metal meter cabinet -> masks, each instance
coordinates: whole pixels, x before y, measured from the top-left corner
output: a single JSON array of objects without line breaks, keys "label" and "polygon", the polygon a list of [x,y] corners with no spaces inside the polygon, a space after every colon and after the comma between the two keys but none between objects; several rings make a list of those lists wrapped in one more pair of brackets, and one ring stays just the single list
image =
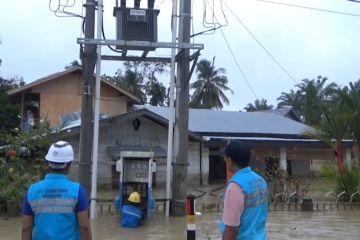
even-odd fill
[{"label": "metal meter cabinet", "polygon": [[123,205],[127,203],[127,199],[132,192],[136,191],[140,194],[141,198],[141,203],[140,208],[143,209],[144,214],[144,218],[149,219],[151,216],[153,200],[152,191],[152,174],[154,166],[154,152],[128,151],[121,151],[119,160],[116,163],[116,171],[119,172],[119,194],[117,198],[119,211]]}]

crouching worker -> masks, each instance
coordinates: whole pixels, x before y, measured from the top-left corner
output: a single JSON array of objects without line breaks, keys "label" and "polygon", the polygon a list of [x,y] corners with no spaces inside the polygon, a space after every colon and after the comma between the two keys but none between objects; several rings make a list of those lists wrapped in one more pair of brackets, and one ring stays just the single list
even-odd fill
[{"label": "crouching worker", "polygon": [[140,206],[141,200],[140,196],[138,192],[132,192],[129,196],[128,200],[128,204],[123,205],[121,212],[122,213],[121,222],[122,227],[127,228],[134,228],[138,227],[142,218],[143,213],[139,206]]}]

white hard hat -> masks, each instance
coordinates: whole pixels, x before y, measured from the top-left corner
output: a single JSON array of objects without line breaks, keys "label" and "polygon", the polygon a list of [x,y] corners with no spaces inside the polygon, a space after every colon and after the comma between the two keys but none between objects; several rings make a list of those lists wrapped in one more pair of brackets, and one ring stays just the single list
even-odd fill
[{"label": "white hard hat", "polygon": [[63,141],[59,141],[53,144],[52,144],[48,151],[47,155],[45,157],[46,160],[52,163],[59,164],[66,163],[70,162],[74,160],[74,155],[72,146],[67,142]]}]

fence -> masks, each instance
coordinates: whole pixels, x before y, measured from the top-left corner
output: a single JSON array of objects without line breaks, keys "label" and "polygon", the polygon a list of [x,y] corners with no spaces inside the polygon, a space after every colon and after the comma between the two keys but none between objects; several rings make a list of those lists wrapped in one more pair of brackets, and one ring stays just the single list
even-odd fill
[{"label": "fence", "polygon": [[[360,210],[360,202],[353,201],[360,199],[360,189],[358,188],[356,192],[350,194],[344,191],[338,194],[333,191],[328,192],[323,195],[322,200],[317,200],[312,203],[312,210],[315,211],[342,210]],[[303,199],[301,195],[295,191],[290,193],[282,192],[275,194],[274,202],[269,201],[269,211],[301,211],[302,207]],[[194,190],[201,193],[196,196],[197,200],[209,196],[213,197],[212,201],[197,202],[196,206],[196,210],[204,213],[209,212],[222,212],[222,207],[221,194],[216,194],[215,192],[224,187],[220,187],[207,192],[199,190]],[[115,207],[113,200],[107,200],[103,199],[98,201],[97,204],[98,214],[103,214],[107,215],[112,214],[119,214],[118,210]],[[155,199],[156,204],[154,211],[157,212],[164,212],[166,199]],[[310,199],[312,199],[313,195]]]}]

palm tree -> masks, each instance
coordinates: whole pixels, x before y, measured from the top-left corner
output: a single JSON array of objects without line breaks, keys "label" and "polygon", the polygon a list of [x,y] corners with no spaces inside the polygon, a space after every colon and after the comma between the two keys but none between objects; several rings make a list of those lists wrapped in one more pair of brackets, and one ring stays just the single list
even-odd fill
[{"label": "palm tree", "polygon": [[285,106],[292,106],[294,110],[295,108],[296,107],[301,105],[300,98],[301,95],[299,90],[295,92],[295,91],[291,89],[290,93],[288,93],[282,92],[280,97],[276,99],[280,102],[278,104],[278,108]]},{"label": "palm tree", "polygon": [[305,123],[311,125],[315,124],[320,121],[322,112],[321,109],[323,105],[330,106],[333,99],[338,89],[337,84],[333,83],[326,85],[327,77],[318,76],[316,80],[303,79],[302,82],[296,85],[299,89],[301,95],[299,96],[302,104],[300,108],[302,116]]},{"label": "palm tree", "polygon": [[222,68],[215,69],[214,62],[215,64],[215,56],[212,62],[205,59],[201,60],[197,65],[197,70],[196,68],[197,76],[197,80],[189,86],[194,90],[190,100],[190,107],[196,108],[213,109],[223,109],[223,102],[227,105],[229,104],[229,101],[224,92],[224,91],[228,91],[233,92],[227,85],[228,81],[227,77],[225,76],[226,70]]},{"label": "palm tree", "polygon": [[266,99],[262,99],[260,100],[258,99],[254,101],[254,104],[250,103],[243,109],[247,111],[247,112],[260,111],[268,110],[273,109],[273,105],[268,105]]},{"label": "palm tree", "polygon": [[280,97],[276,100],[279,100],[278,107],[281,107],[285,105],[289,106],[293,109],[303,122],[309,125],[312,125],[318,122],[321,118],[321,111],[322,105],[330,106],[334,100],[336,93],[339,89],[336,83],[331,83],[326,85],[327,77],[318,76],[318,78],[310,80],[308,79],[303,79],[301,83],[294,86],[298,89],[296,91],[292,90],[288,93],[282,92]]},{"label": "palm tree", "polygon": [[348,106],[348,107],[352,113],[352,115],[350,123],[350,130],[352,133],[357,143],[358,147],[359,159],[358,158],[359,164],[360,167],[360,80],[358,80],[358,81],[354,83],[350,83],[350,88],[349,90],[346,86],[344,89],[341,93],[342,98]]},{"label": "palm tree", "polygon": [[343,169],[343,146],[342,141],[345,136],[347,136],[349,128],[349,124],[351,120],[351,113],[346,105],[341,101],[335,102],[331,108],[323,106],[321,108],[321,113],[322,117],[318,123],[312,125],[312,129],[307,131],[305,134],[309,136],[320,140],[324,142],[333,148],[335,152],[337,157],[338,167],[338,171],[341,173]]}]

